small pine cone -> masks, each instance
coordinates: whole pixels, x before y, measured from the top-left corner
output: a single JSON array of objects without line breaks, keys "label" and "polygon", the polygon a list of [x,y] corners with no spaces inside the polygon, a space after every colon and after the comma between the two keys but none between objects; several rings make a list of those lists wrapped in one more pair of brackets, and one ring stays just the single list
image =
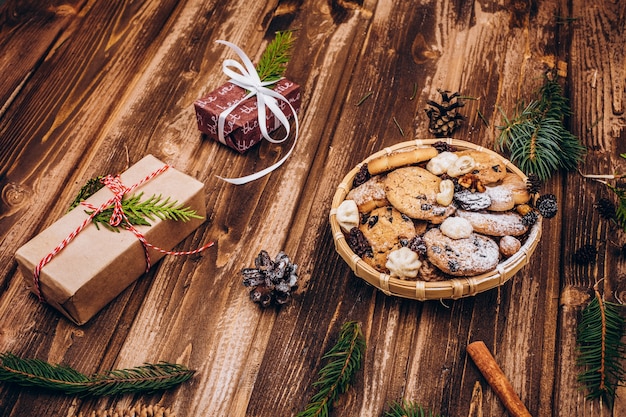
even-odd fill
[{"label": "small pine cone", "polygon": [[438,90],[442,97],[442,104],[428,99],[427,103],[431,108],[424,109],[429,119],[429,132],[433,133],[436,137],[445,137],[451,135],[456,128],[460,126],[465,117],[457,112],[460,107],[464,106],[463,102],[457,100],[459,92],[451,94],[447,91]]},{"label": "small pine cone", "polygon": [[521,221],[525,226],[529,227],[535,224],[538,220],[539,216],[536,211],[530,211],[523,215]]},{"label": "small pine cone", "polygon": [[606,220],[611,220],[616,219],[616,208],[613,202],[607,198],[601,198],[594,206],[599,213],[600,217]]},{"label": "small pine cone", "polygon": [[536,202],[536,207],[540,214],[545,218],[551,218],[557,215],[558,208],[557,201],[555,195],[551,194],[547,194],[538,198]]},{"label": "small pine cone", "polygon": [[279,252],[274,261],[271,259],[266,251],[262,250],[255,260],[255,264],[256,268],[242,268],[243,280],[243,284],[249,287],[253,287],[249,294],[252,301],[259,304],[264,307],[268,307],[273,303],[280,305],[284,304],[290,299],[291,291],[297,290],[297,271],[298,265],[292,263],[287,255],[283,251]]},{"label": "small pine cone", "polygon": [[373,256],[373,250],[369,242],[365,236],[358,227],[353,227],[350,231],[347,240],[348,246],[353,250],[355,254],[362,258],[368,256]]},{"label": "small pine cone", "polygon": [[532,194],[536,194],[538,193],[541,186],[541,181],[537,174],[531,173],[529,173],[527,179],[526,184],[528,192]]},{"label": "small pine cone", "polygon": [[368,170],[368,165],[369,164],[365,163],[360,167],[360,169],[355,176],[353,182],[353,188],[355,188],[361,185],[367,181],[371,178],[371,175]]},{"label": "small pine cone", "polygon": [[574,262],[580,265],[586,265],[595,263],[597,252],[596,248],[590,244],[585,244],[575,252],[573,258]]},{"label": "small pine cone", "polygon": [[625,244],[621,246],[620,250],[620,254],[622,257],[626,257],[626,244]]}]

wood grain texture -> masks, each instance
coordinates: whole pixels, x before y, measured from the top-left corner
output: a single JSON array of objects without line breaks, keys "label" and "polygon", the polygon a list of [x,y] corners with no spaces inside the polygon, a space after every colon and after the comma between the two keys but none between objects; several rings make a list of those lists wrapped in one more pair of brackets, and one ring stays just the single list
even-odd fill
[{"label": "wood grain texture", "polygon": [[[623,231],[600,218],[593,204],[601,197],[611,197],[606,186],[575,173],[558,173],[541,190],[558,196],[559,215],[544,222],[542,239],[530,263],[503,286],[467,299],[420,302],[388,297],[355,276],[335,252],[328,219],[332,196],[345,174],[371,153],[411,138],[429,137],[425,100],[439,98],[437,90],[459,91],[465,98],[464,124],[453,136],[492,148],[504,113],[509,115],[541,85],[543,72],[558,65],[567,67],[561,82],[574,110],[567,124],[589,149],[582,171],[586,173],[626,172],[624,130],[625,27],[626,7],[621,1],[586,2],[553,0],[496,2],[344,0],[201,1],[162,0],[145,2],[54,1],[44,9],[35,2],[7,1],[0,9],[0,68],[6,76],[0,83],[0,350],[69,365],[87,374],[163,360],[181,362],[197,370],[195,377],[175,390],[144,396],[80,399],[0,383],[0,416],[87,415],[96,410],[159,402],[180,416],[295,416],[315,392],[312,384],[344,321],[360,321],[368,345],[362,366],[351,389],[335,404],[332,416],[382,416],[391,402],[407,399],[447,416],[504,416],[507,412],[464,350],[471,341],[483,340],[532,416],[618,416],[626,406],[621,394],[612,411],[602,404],[585,400],[577,380],[575,328],[593,283],[602,280],[606,295],[623,301],[626,291]],[[176,249],[189,250],[213,240],[217,245],[200,255],[164,258],[83,327],[76,327],[27,292],[13,258],[15,250],[63,214],[82,183],[96,175],[119,172],[148,153],[205,182],[208,220]],[[250,184],[235,187],[216,178],[245,175],[278,161],[290,146],[264,142],[242,156],[200,135],[196,128],[193,101],[226,81],[220,65],[234,53],[214,40],[223,39],[237,44],[256,61],[276,30],[294,29],[296,47],[286,75],[302,87],[300,134],[293,155],[279,170]],[[300,286],[289,305],[262,310],[250,301],[239,270],[251,265],[262,248],[272,255],[283,249],[299,266]],[[574,265],[571,254],[586,242],[598,246],[597,262],[586,266]],[[477,385],[482,391],[481,402],[474,399]]]}]

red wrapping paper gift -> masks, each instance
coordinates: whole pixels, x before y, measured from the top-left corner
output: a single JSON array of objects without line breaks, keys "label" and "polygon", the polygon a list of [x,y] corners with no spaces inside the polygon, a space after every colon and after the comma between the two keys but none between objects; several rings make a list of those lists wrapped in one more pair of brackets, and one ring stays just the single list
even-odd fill
[{"label": "red wrapping paper gift", "polygon": [[[196,114],[198,129],[214,140],[219,142],[218,129],[218,123],[219,115],[237,102],[241,102],[226,118],[224,129],[224,145],[243,153],[263,139],[259,124],[257,109],[257,98],[254,96],[242,101],[247,93],[244,89],[228,82],[222,86],[194,102]],[[282,79],[275,83],[272,89],[286,98],[297,113],[301,104],[301,94],[299,85],[287,79]],[[266,121],[268,132],[276,131],[281,125],[271,112],[267,112]],[[286,116],[291,120],[293,116],[292,110],[286,102],[279,100],[278,105]]]}]

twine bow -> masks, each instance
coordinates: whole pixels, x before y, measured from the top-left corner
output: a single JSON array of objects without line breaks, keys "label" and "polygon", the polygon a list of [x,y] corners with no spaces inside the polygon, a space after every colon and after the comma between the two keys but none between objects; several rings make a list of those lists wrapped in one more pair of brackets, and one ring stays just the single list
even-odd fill
[{"label": "twine bow", "polygon": [[[228,115],[244,101],[254,96],[257,98],[257,113],[259,125],[263,138],[272,143],[282,143],[289,137],[290,125],[288,118],[278,105],[278,100],[285,102],[291,109],[295,124],[295,139],[291,148],[283,158],[276,163],[254,174],[238,178],[219,178],[233,184],[240,185],[257,179],[271,172],[284,163],[291,154],[298,138],[299,124],[296,112],[294,108],[286,97],[268,87],[278,81],[261,81],[255,67],[245,53],[237,46],[227,41],[217,40],[216,42],[228,46],[235,51],[244,64],[232,59],[227,59],[223,62],[222,69],[225,74],[230,77],[229,82],[250,92],[243,99],[232,105],[221,113],[218,118],[218,138],[220,142],[225,144],[224,131],[225,122]],[[269,134],[266,123],[266,107],[287,131],[282,139],[273,139]]]},{"label": "twine bow", "polygon": [[176,251],[168,251],[155,246],[149,243],[145,238],[142,233],[131,224],[123,210],[122,202],[124,195],[130,192],[169,169],[169,164],[164,166],[148,175],[138,182],[128,187],[123,184],[119,175],[108,175],[101,180],[105,186],[111,190],[115,195],[98,207],[86,202],[80,203],[92,210],[88,217],[58,245],[40,261],[38,265],[35,267],[33,276],[34,290],[40,302],[46,302],[45,298],[42,293],[40,279],[41,270],[48,263],[62,250],[100,213],[113,205],[113,209],[109,224],[114,227],[123,224],[125,228],[133,233],[142,244],[144,251],[146,262],[146,272],[148,272],[151,266],[151,262],[148,250],[150,248],[167,255],[189,255],[198,253],[212,246],[215,242],[211,242],[195,250],[182,252]]}]

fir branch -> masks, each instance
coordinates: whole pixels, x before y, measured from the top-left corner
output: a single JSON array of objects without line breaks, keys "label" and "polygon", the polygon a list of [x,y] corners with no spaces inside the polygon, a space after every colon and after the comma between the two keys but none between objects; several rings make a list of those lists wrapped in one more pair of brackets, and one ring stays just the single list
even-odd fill
[{"label": "fir branch", "polygon": [[390,410],[385,413],[383,417],[441,417],[441,415],[435,414],[430,410],[424,408],[416,403],[409,401],[405,401],[401,403],[394,403],[390,406]]},{"label": "fir branch", "polygon": [[339,395],[347,391],[357,370],[360,368],[366,345],[359,323],[353,322],[347,322],[342,326],[338,342],[322,357],[331,361],[319,371],[319,379],[312,385],[319,390],[311,399],[305,410],[297,414],[297,417],[327,417]]},{"label": "fir branch", "polygon": [[92,195],[99,190],[105,186],[100,180],[105,176],[98,176],[88,180],[85,185],[82,186],[74,200],[69,207],[68,211],[70,211],[76,207]]},{"label": "fir branch", "polygon": [[2,353],[0,357],[0,381],[10,382],[27,387],[38,387],[61,392],[68,395],[89,396],[103,396],[139,392],[150,393],[172,388],[191,378],[195,372],[182,365],[163,362],[156,364],[148,364],[130,369],[112,370],[104,373],[87,376],[67,366],[50,364],[44,361],[36,359],[22,359],[10,353]]},{"label": "fir branch", "polygon": [[[170,201],[170,197],[164,198],[160,195],[153,195],[143,202],[140,200],[144,193],[139,193],[123,199],[122,202],[122,209],[128,220],[131,225],[138,225],[151,226],[150,222],[157,219],[166,220],[172,220],[186,222],[193,218],[199,219],[203,217],[197,215],[196,211],[177,203],[177,201]],[[110,230],[119,231],[119,229],[110,225],[109,221],[113,213],[114,206],[112,205],[96,215],[93,219],[96,226],[101,225]],[[128,224],[119,224],[124,228]],[[90,215],[93,211],[85,211]]]},{"label": "fir branch", "polygon": [[514,117],[509,119],[500,108],[503,118],[504,124],[498,127],[500,134],[497,140],[497,148],[501,151],[508,151],[513,162],[526,174],[535,174],[543,181],[547,180],[555,172],[560,169],[571,171],[582,161],[587,149],[581,143],[578,138],[565,128],[564,121],[571,113],[567,98],[563,95],[561,87],[558,82],[546,77],[546,81],[538,92],[539,99],[531,101],[526,107],[522,102],[518,105]]},{"label": "fir branch", "polygon": [[278,31],[273,41],[269,43],[266,49],[262,55],[256,68],[261,81],[274,81],[279,79],[283,76],[289,62],[291,55],[291,51],[294,41],[291,30],[282,32]]},{"label": "fir branch", "polygon": [[620,305],[606,301],[601,297],[596,284],[594,288],[594,299],[584,308],[577,332],[578,351],[577,364],[585,369],[578,376],[578,381],[583,383],[588,390],[587,399],[604,399],[612,407],[617,385],[624,382],[625,371],[620,362],[626,358],[626,346],[621,340],[625,333],[625,322],[619,311]]}]

